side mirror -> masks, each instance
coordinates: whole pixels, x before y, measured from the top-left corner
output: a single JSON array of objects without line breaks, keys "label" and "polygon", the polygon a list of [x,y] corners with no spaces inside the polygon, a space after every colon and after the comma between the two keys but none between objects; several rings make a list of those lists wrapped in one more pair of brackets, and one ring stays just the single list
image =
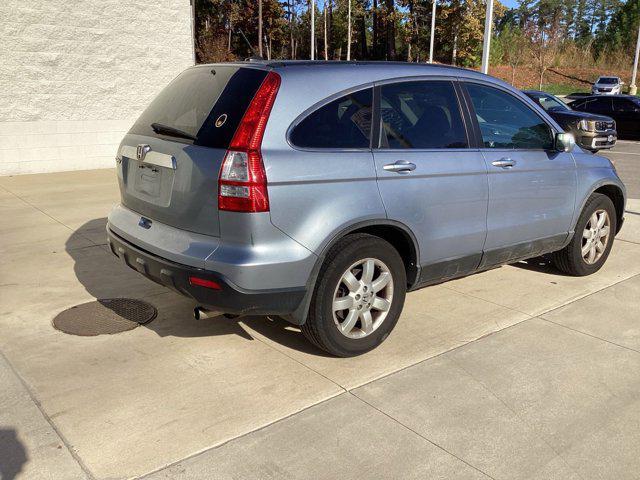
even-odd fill
[{"label": "side mirror", "polygon": [[557,133],[555,137],[555,149],[560,152],[571,152],[575,145],[575,139],[573,135],[569,133]]}]

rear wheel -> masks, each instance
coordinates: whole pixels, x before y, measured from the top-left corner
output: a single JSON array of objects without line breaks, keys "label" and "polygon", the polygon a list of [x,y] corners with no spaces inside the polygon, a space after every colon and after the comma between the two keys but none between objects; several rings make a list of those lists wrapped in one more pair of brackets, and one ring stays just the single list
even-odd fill
[{"label": "rear wheel", "polygon": [[396,324],[403,307],[406,290],[406,274],[402,259],[393,246],[384,240],[368,234],[353,234],[345,237],[330,249],[320,272],[314,292],[307,321],[302,327],[302,331],[312,343],[331,354],[344,357],[358,355],[373,349],[384,341]]},{"label": "rear wheel", "polygon": [[587,201],[577,223],[575,233],[570,243],[563,249],[553,254],[553,260],[555,265],[564,272],[576,276],[585,276],[596,272],[603,266],[611,250],[616,230],[616,215],[615,208],[610,198],[605,195],[593,193]]}]

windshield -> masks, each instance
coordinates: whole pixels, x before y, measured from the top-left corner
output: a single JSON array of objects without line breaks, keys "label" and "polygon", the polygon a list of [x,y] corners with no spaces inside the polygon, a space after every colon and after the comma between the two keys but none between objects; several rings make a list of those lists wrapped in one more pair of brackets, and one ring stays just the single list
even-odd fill
[{"label": "windshield", "polygon": [[546,111],[566,111],[570,110],[564,102],[551,95],[543,94],[532,94],[531,97]]},{"label": "windshield", "polygon": [[267,73],[263,70],[233,66],[224,66],[212,65],[187,69],[161,91],[141,115],[131,129],[129,133],[162,138],[216,148],[227,148],[244,113]]},{"label": "windshield", "polygon": [[608,84],[606,85],[613,84],[617,84],[618,82],[618,78],[614,77],[600,77],[596,83],[603,84]]}]

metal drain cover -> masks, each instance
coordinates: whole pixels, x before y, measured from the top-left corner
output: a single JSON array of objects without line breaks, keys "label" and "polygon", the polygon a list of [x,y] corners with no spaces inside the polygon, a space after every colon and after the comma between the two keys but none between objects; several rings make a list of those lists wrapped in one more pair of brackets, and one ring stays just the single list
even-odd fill
[{"label": "metal drain cover", "polygon": [[141,325],[147,324],[157,316],[157,311],[154,306],[141,300],[124,298],[116,298],[112,299],[101,299],[69,308],[56,316],[53,321],[53,325],[56,329],[69,334],[83,336],[94,336],[104,334],[113,334],[131,330]]}]

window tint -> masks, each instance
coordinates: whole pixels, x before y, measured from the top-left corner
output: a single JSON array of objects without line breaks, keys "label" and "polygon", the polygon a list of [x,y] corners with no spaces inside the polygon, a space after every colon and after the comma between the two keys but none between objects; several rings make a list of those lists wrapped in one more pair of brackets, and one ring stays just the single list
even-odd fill
[{"label": "window tint", "polygon": [[372,88],[352,93],[331,102],[312,113],[299,123],[292,131],[290,137],[292,143],[298,147],[311,148],[370,148],[372,114]]},{"label": "window tint", "polygon": [[551,128],[523,102],[512,95],[497,89],[477,84],[467,84],[467,88],[473,104],[481,132],[485,148],[520,149],[551,149],[553,145],[553,137]]},{"label": "window tint", "polygon": [[620,112],[634,112],[639,110],[638,105],[633,101],[628,99],[620,98],[613,99],[613,110]]},{"label": "window tint", "polygon": [[586,99],[577,101],[571,104],[574,109],[590,112],[598,111],[599,112],[605,112],[610,111],[611,107],[611,101],[609,98],[601,97],[591,97]]},{"label": "window tint", "polygon": [[466,148],[468,144],[453,83],[446,81],[425,81],[423,82],[406,82],[381,86],[381,118],[383,147],[398,149],[405,149],[409,148],[426,149]]},{"label": "window tint", "polygon": [[[213,67],[198,67],[187,69],[162,90],[144,111],[130,130],[131,133],[149,136],[164,137],[164,132],[156,133],[150,124],[158,123],[170,128],[178,130],[196,138],[194,144],[217,148],[227,148],[239,123],[254,95],[268,72],[261,70],[228,66]],[[182,137],[171,136],[171,141],[189,142]],[[215,122],[221,118],[225,120],[221,122]]]},{"label": "window tint", "polygon": [[585,100],[575,100],[571,102],[570,101],[569,105],[572,110],[583,110],[584,108],[585,102],[586,104]]},{"label": "window tint", "polygon": [[601,97],[587,103],[588,107],[596,111],[610,111],[612,107],[612,101],[608,98]]}]

